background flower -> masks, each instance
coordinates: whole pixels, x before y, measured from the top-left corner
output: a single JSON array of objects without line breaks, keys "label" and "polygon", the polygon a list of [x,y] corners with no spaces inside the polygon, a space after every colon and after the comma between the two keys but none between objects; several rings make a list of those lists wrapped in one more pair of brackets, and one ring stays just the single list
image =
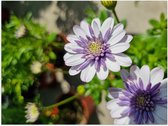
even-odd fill
[{"label": "background flower", "polygon": [[26,112],[26,116],[25,116],[27,120],[26,122],[31,122],[29,123],[34,122],[38,119],[40,112],[39,114],[38,106],[37,108],[36,104],[32,103],[28,103],[25,108],[27,109]]},{"label": "background flower", "polygon": [[125,85],[125,89],[113,88],[110,89],[109,97],[113,99],[107,103],[107,107],[111,112],[111,118],[115,118],[114,123],[117,124],[152,124],[150,123],[159,124],[166,124],[167,122],[167,79],[163,80],[162,80],[164,76],[164,73],[162,69],[158,67],[154,68],[151,72],[149,68],[147,65],[145,65],[140,69],[136,66],[132,66],[130,69],[130,73],[126,70],[122,70],[121,72],[121,76],[123,80]]},{"label": "background flower", "polygon": [[130,66],[132,62],[130,58],[126,55],[122,53],[127,50],[130,46],[129,42],[133,39],[131,35],[126,35],[126,33],[122,24],[118,24],[114,27],[114,20],[112,17],[108,17],[101,25],[99,18],[94,18],[90,26],[85,20],[81,21],[80,26],[76,25],[73,28],[75,35],[69,35],[68,34],[67,39],[70,43],[66,44],[64,48],[67,52],[64,57],[65,63],[67,66],[71,66],[69,73],[71,75],[75,75],[81,72],[80,76],[82,81],[87,82],[91,81],[96,73],[98,77],[101,81],[102,80],[106,79],[110,70],[114,72],[118,72],[120,70],[120,66]]},{"label": "background flower", "polygon": [[31,68],[32,73],[37,74],[41,72],[41,70],[42,64],[38,61],[34,61],[30,68]]}]

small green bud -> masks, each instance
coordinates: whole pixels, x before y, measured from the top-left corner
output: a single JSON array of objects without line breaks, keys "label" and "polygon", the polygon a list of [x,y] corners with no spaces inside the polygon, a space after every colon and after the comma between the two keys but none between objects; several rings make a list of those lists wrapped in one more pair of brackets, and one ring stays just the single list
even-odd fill
[{"label": "small green bud", "polygon": [[101,0],[101,4],[105,7],[110,10],[115,9],[115,7],[117,3],[117,1],[109,0]]},{"label": "small green bud", "polygon": [[85,92],[85,87],[83,85],[79,85],[77,88],[77,90],[78,94],[83,95]]},{"label": "small green bud", "polygon": [[53,60],[57,59],[56,58],[56,56],[54,52],[49,52],[49,57]]}]

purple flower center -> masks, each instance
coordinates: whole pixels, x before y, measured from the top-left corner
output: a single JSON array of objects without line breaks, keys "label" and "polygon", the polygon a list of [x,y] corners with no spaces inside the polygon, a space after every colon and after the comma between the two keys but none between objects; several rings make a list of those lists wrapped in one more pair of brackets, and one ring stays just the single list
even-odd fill
[{"label": "purple flower center", "polygon": [[136,95],[132,97],[131,102],[134,107],[135,105],[135,109],[137,110],[144,111],[154,111],[155,107],[154,100],[153,102],[152,97],[150,93],[146,91],[147,92],[140,90],[138,90]]},{"label": "purple flower center", "polygon": [[[160,97],[160,83],[157,84],[152,87],[152,85],[150,84],[147,85],[146,89],[144,89],[142,81],[140,79],[139,84],[135,84],[130,82],[125,83],[126,88],[127,89],[122,91],[124,95],[124,96],[119,97],[120,101],[119,99],[118,105],[123,106],[129,106],[129,107],[128,111],[125,111],[120,115],[125,116],[133,116],[134,118],[134,122],[137,124],[141,124],[145,122],[146,123],[150,121],[150,122],[154,123],[155,119],[154,120],[153,112],[155,111],[156,105],[161,104],[165,104],[167,103],[167,99],[164,99]],[[127,84],[128,83],[130,84]]]}]

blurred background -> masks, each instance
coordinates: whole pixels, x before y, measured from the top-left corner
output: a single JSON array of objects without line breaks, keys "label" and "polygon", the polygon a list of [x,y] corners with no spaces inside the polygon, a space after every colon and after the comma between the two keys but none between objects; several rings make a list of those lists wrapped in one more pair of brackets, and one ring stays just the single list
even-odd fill
[{"label": "blurred background", "polygon": [[[63,56],[65,53],[63,47],[67,42],[66,35],[72,32],[72,25],[79,24],[81,20],[86,19],[88,22],[95,17],[99,17],[103,20],[113,14],[100,4],[102,2],[82,1],[7,1],[2,1],[2,124],[12,124],[25,123],[25,112],[24,105],[28,102],[40,102],[45,106],[50,105],[75,94],[76,91],[79,84],[84,84],[80,79],[80,75],[73,76],[69,76],[67,72],[69,68],[64,65]],[[166,33],[167,23],[166,14],[167,16],[167,5],[166,1],[118,1],[116,8],[116,12],[120,20],[125,26],[127,32],[135,36],[130,49],[127,53],[133,58],[133,63],[140,66],[149,63],[150,67],[161,66],[164,70],[166,75],[167,64],[166,63],[166,52],[167,48],[166,43],[167,37]],[[103,83],[96,80],[96,79],[85,87],[86,93],[90,92],[90,95],[86,97],[82,98],[58,109],[62,112],[65,108],[70,109],[66,114],[62,115],[42,114],[45,115],[34,123],[39,124],[68,123],[72,124],[76,123],[101,124],[112,124],[113,120],[110,116],[109,112],[106,108],[106,95],[107,87],[122,87],[122,82],[119,78],[119,73],[115,74],[110,74],[106,82],[104,82],[106,86],[102,87],[105,91],[99,90],[96,89],[98,83]],[[38,66],[41,68],[39,74],[36,74]],[[78,107],[82,105],[82,109]],[[86,118],[82,118],[84,114]],[[73,112],[70,111],[72,108]]]},{"label": "blurred background", "polygon": [[[33,19],[37,22],[43,25],[47,28],[48,31],[53,32],[64,32],[68,33],[71,31],[72,27],[74,24],[78,24],[80,21],[86,17],[86,12],[85,14],[86,9],[91,8],[96,12],[97,12],[102,9],[105,9],[101,4],[100,2],[82,1],[70,2],[72,1],[45,1],[41,2],[37,1],[24,1],[16,2],[13,1],[9,2],[2,2],[2,6],[7,8],[14,12],[17,16],[22,17],[24,17],[28,12],[32,12]],[[134,33],[141,33],[145,32],[145,30],[149,28],[148,20],[152,18],[159,19],[158,14],[159,16],[161,12],[166,13],[167,4],[166,1],[135,1],[137,2],[131,1],[118,1],[118,3],[116,7],[116,11],[120,19],[126,19],[128,23],[127,26],[126,30],[129,32]]]}]

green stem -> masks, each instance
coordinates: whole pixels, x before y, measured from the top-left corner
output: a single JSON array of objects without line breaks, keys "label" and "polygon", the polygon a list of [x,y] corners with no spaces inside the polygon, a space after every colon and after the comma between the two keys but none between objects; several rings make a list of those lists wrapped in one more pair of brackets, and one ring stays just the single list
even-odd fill
[{"label": "green stem", "polygon": [[63,43],[57,43],[53,42],[52,45],[56,47],[64,47],[65,44]]},{"label": "green stem", "polygon": [[118,23],[120,23],[119,19],[116,13],[115,9],[112,9],[112,11],[114,15],[117,22]]},{"label": "green stem", "polygon": [[69,102],[80,96],[81,95],[78,94],[74,95],[68,98],[57,103],[46,107],[42,107],[42,109],[49,109],[60,106]]}]

